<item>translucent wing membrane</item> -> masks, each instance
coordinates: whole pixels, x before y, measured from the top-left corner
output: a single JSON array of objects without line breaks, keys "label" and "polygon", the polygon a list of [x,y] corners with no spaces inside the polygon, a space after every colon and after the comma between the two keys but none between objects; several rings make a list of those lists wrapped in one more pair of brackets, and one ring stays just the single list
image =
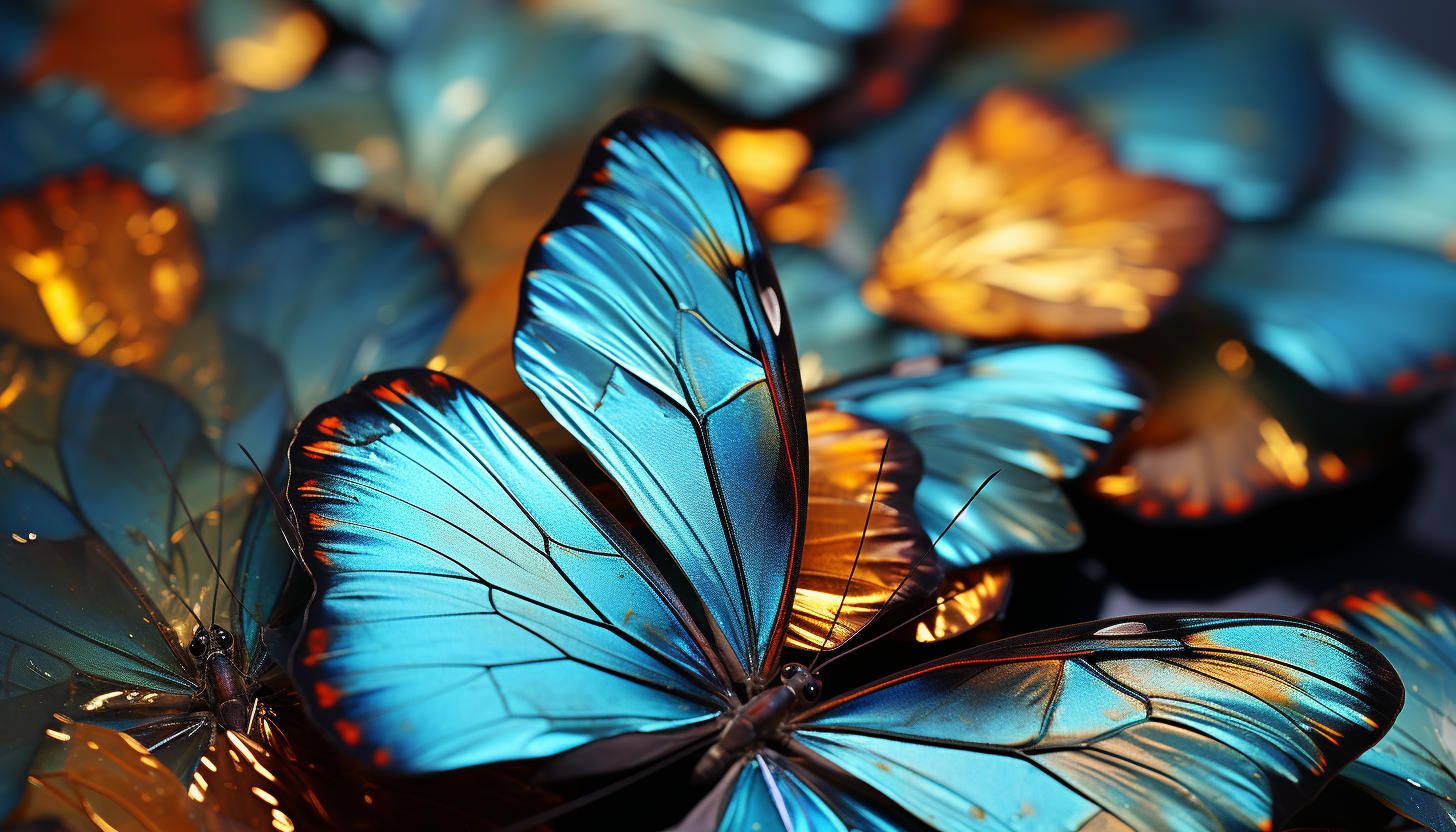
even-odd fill
[{"label": "translucent wing membrane", "polygon": [[[804,550],[790,623],[789,644],[804,650],[833,649],[868,623],[887,602],[916,605],[938,586],[942,575],[934,557],[921,558],[932,543],[913,514],[915,486],[921,475],[921,456],[909,440],[901,434],[851,414],[823,409],[807,413],[809,449],[809,500]],[[917,567],[914,576],[905,580],[911,566]]]},{"label": "translucent wing membrane", "polygon": [[1141,410],[1140,384],[1125,368],[1101,353],[1081,347],[1049,345],[987,349],[968,353],[963,360],[922,375],[884,375],[851,382],[816,393],[815,399],[833,402],[838,409],[883,423],[907,434],[925,457],[926,474],[916,491],[915,509],[925,529],[944,530],[980,482],[999,469],[1001,473],[937,545],[937,554],[950,566],[970,566],[1005,553],[1067,551],[1080,545],[1084,538],[1077,517],[1055,481],[1080,476]]},{"label": "translucent wing membrane", "polygon": [[1238,237],[1207,275],[1199,294],[1245,323],[1251,340],[1317,387],[1334,395],[1372,397],[1422,392],[1449,384],[1456,369],[1456,337],[1447,325],[1456,311],[1456,264],[1436,254],[1377,243],[1307,235],[1244,235]]},{"label": "translucent wing membrane", "polygon": [[808,765],[829,765],[859,778],[939,830],[1076,830],[1080,829],[1189,830],[1276,829],[1348,762],[1380,739],[1403,701],[1399,678],[1379,653],[1356,639],[1300,621],[1267,616],[1232,618],[1164,615],[1077,625],[996,642],[893,677],[814,708],[791,722],[791,747],[809,755]]},{"label": "translucent wing membrane", "polygon": [[1342,775],[1363,786],[1400,813],[1438,832],[1456,831],[1456,752],[1450,739],[1456,731],[1456,621],[1456,608],[1419,590],[1361,587],[1339,592],[1332,601],[1308,614],[1315,621],[1350,632],[1380,650],[1400,675],[1406,691],[1406,703],[1390,732],[1377,745],[1343,770]]},{"label": "translucent wing membrane", "polygon": [[882,247],[877,271],[862,287],[866,306],[885,315],[935,330],[981,337],[1075,338],[1142,330],[1181,288],[1184,272],[1205,258],[1218,230],[1219,217],[1210,197],[1177,182],[1132,175],[1118,168],[1106,147],[1069,118],[1028,94],[1005,88],[991,91],[964,124],[949,129],[932,152]]},{"label": "translucent wing membrane", "polygon": [[906,817],[891,804],[867,800],[863,796],[816,776],[777,752],[765,749],[747,760],[737,771],[723,779],[732,789],[714,791],[675,832],[758,830],[765,832],[900,832],[921,828],[913,819]]},{"label": "translucent wing membrane", "polygon": [[425,364],[461,297],[452,264],[441,245],[421,227],[389,214],[346,203],[315,208],[264,232],[235,262],[226,263],[203,301],[203,308],[272,350],[283,367],[294,412],[303,412],[341,392],[363,375],[379,369]]},{"label": "translucent wing membrane", "polygon": [[289,499],[300,517],[307,560],[318,586],[291,669],[313,718],[346,752],[375,767],[404,771],[440,770],[499,760],[547,756],[599,739],[635,731],[654,732],[710,721],[736,700],[710,647],[639,547],[594,498],[472,389],[444,375],[422,370],[374,374],[305,419],[290,451]]},{"label": "translucent wing membrane", "polygon": [[639,110],[613,121],[594,142],[576,184],[528,256],[516,342],[517,365],[523,379],[617,482],[690,579],[719,634],[731,671],[757,683],[773,672],[785,632],[804,526],[806,441],[797,358],[779,287],[730,180],[710,150],[682,125],[661,114]]}]

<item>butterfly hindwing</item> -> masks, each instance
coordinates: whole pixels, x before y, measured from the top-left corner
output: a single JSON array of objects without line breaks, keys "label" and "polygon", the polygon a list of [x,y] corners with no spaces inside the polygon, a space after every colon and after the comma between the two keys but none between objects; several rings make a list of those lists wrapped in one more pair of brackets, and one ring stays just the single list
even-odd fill
[{"label": "butterfly hindwing", "polygon": [[528,255],[516,340],[517,365],[524,381],[615,479],[697,589],[735,674],[755,681],[772,673],[784,637],[805,522],[806,438],[798,363],[780,289],[732,182],[712,152],[682,125],[664,114],[636,110],[611,123],[592,146],[575,187]]},{"label": "butterfly hindwing", "polygon": [[302,423],[290,452],[289,500],[299,515],[305,559],[317,585],[291,671],[315,722],[351,755],[374,767],[406,772],[453,768],[498,760],[549,756],[607,736],[706,725],[735,699],[709,645],[638,545],[582,487],[474,390],[452,378],[423,369],[369,375],[345,395],[317,409]]},{"label": "butterfly hindwing", "polygon": [[1406,689],[1406,703],[1390,732],[1373,748],[1343,770],[1342,775],[1364,787],[1400,813],[1438,832],[1456,831],[1456,752],[1450,739],[1456,731],[1453,702],[1456,698],[1456,609],[1422,591],[1396,588],[1356,587],[1342,592],[1332,601],[1309,614],[1313,620],[1351,633],[1380,650],[1397,670]]},{"label": "butterfly hindwing", "polygon": [[940,830],[1077,830],[1106,812],[1133,830],[1278,829],[1290,812],[1312,797],[1342,766],[1378,740],[1402,704],[1400,683],[1389,663],[1363,642],[1305,622],[1269,616],[1163,615],[1077,625],[1003,640],[909,671],[815,707],[793,721],[791,747],[857,777]]}]

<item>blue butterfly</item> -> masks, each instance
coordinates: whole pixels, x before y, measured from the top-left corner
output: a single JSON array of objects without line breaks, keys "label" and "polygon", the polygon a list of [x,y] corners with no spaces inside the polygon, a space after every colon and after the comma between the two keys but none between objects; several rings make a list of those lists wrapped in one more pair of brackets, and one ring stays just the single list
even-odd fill
[{"label": "blue butterfly", "polygon": [[1406,704],[1389,733],[1376,745],[1344,769],[1341,775],[1362,786],[1399,813],[1438,832],[1456,831],[1456,745],[1451,742],[1456,684],[1456,608],[1420,590],[1353,586],[1337,593],[1335,598],[1309,613],[1310,619],[1353,634],[1380,650],[1396,669],[1406,689]]},{"label": "blue butterfly", "polygon": [[821,681],[803,664],[780,665],[805,530],[806,427],[792,333],[773,271],[728,177],[712,153],[681,124],[661,114],[634,111],[611,123],[592,146],[579,180],[530,254],[515,342],[521,376],[624,491],[671,557],[655,563],[593,496],[477,392],[448,376],[422,369],[374,374],[305,418],[290,449],[289,495],[317,587],[290,668],[315,722],[352,756],[374,767],[410,773],[551,756],[555,773],[591,773],[699,756],[694,778],[716,785],[689,818],[691,829],[905,829],[916,819],[942,829],[1270,829],[1379,737],[1401,704],[1399,683],[1386,663],[1362,643],[1309,623],[1268,616],[1164,616],[1077,625],[973,648],[816,705]]},{"label": "blue butterfly", "polygon": [[[0,651],[7,656],[1,707],[11,711],[39,698],[69,718],[127,731],[186,782],[211,743],[227,729],[266,737],[271,709],[257,697],[286,685],[263,641],[264,625],[273,618],[293,561],[276,525],[274,504],[266,493],[250,494],[248,479],[221,464],[203,433],[203,422],[191,406],[163,384],[100,364],[29,350],[11,345],[4,350],[11,383],[19,377],[35,387],[9,403],[29,416],[48,408],[59,419],[50,429],[54,444],[33,443],[0,468],[4,546],[0,551],[6,581],[0,589]],[[0,760],[6,771],[24,770],[25,749],[7,745]],[[155,457],[137,426],[157,443]],[[6,427],[19,432],[27,425],[7,421]]]}]

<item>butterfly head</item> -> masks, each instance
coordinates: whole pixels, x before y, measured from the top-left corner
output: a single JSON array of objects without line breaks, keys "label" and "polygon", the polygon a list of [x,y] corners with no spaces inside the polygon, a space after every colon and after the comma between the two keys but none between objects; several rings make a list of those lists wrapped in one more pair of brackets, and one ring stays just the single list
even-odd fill
[{"label": "butterfly head", "polygon": [[246,734],[253,714],[254,697],[249,694],[247,680],[232,661],[233,636],[224,628],[214,624],[207,628],[198,628],[189,647],[189,652],[197,659],[202,671],[209,706],[220,723],[229,729]]},{"label": "butterfly head", "polygon": [[796,699],[805,702],[813,702],[818,699],[822,691],[822,685],[819,679],[804,665],[797,663],[788,663],[781,669],[780,680],[784,686],[793,691]]},{"label": "butterfly head", "polygon": [[215,624],[208,628],[197,628],[188,650],[193,657],[201,661],[217,654],[230,655],[232,650],[234,640],[232,635],[224,628]]}]

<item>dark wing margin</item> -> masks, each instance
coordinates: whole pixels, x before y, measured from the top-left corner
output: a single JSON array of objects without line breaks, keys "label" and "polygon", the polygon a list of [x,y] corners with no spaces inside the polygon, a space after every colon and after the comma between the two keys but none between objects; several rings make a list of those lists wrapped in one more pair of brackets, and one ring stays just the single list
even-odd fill
[{"label": "dark wing margin", "polygon": [[549,756],[599,739],[636,731],[662,732],[713,719],[737,701],[711,649],[647,556],[591,495],[484,398],[463,382],[424,369],[373,374],[305,418],[290,449],[289,499],[300,521],[305,559],[317,585],[290,667],[312,718],[350,755],[374,767],[404,772],[440,770],[502,760]]},{"label": "dark wing margin", "polygon": [[1456,832],[1456,728],[1456,608],[1426,592],[1409,588],[1355,585],[1343,588],[1324,604],[1308,613],[1311,619],[1350,633],[1379,649],[1398,671],[1406,690],[1406,704],[1387,736],[1340,773],[1403,815],[1438,832]]},{"label": "dark wing margin", "polygon": [[1400,680],[1381,654],[1355,638],[1303,621],[1272,616],[1224,616],[1189,614],[1103,621],[1035,633],[978,647],[861,689],[807,711],[791,725],[791,748],[805,755],[807,764],[845,772],[892,798],[917,817],[942,830],[1012,830],[1030,826],[1071,832],[1095,823],[1145,832],[1168,830],[1275,830],[1346,765],[1382,737],[1403,704]]},{"label": "dark wing margin", "polygon": [[616,481],[692,582],[702,601],[729,669],[754,688],[773,673],[784,640],[804,534],[807,487],[807,441],[797,357],[780,287],[731,181],[713,152],[684,125],[666,114],[639,109],[616,119],[593,142],[576,183],[528,255],[514,350],[521,377]]}]

